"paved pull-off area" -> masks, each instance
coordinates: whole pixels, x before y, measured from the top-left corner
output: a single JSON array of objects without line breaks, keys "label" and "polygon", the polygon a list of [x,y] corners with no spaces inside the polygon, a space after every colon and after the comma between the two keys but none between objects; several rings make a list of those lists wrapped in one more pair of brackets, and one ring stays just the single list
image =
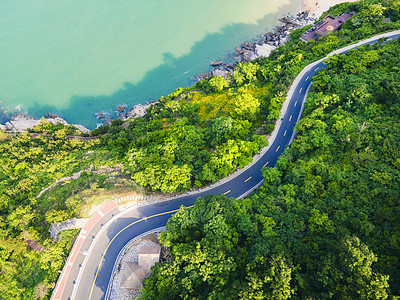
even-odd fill
[{"label": "paved pull-off area", "polygon": [[[203,197],[209,194],[224,194],[230,197],[240,198],[245,196],[263,183],[262,172],[263,167],[274,167],[277,160],[287,145],[291,143],[294,137],[294,127],[301,115],[304,105],[304,101],[311,83],[312,76],[321,69],[325,67],[323,63],[324,58],[309,65],[298,75],[291,87],[281,111],[282,120],[278,121],[269,141],[270,144],[250,167],[246,168],[235,176],[231,176],[229,180],[225,180],[221,183],[198,192],[190,193],[149,205],[131,208],[120,213],[115,203],[111,202],[104,207],[91,218],[82,230],[72,250],[51,299],[104,299],[116,260],[121,250],[130,240],[147,231],[164,226],[171,215],[177,211],[182,205],[188,207],[192,207],[198,197]],[[375,36],[371,38],[335,51],[327,56],[344,53],[361,45],[376,43],[380,38],[385,37],[395,39],[400,37],[400,30]]]}]

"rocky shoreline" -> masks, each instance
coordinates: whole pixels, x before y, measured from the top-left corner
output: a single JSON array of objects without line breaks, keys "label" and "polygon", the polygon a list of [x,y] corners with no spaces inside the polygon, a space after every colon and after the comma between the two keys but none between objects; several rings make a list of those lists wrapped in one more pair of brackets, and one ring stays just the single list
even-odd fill
[{"label": "rocky shoreline", "polygon": [[242,62],[247,63],[255,59],[262,57],[268,57],[273,50],[287,43],[290,39],[289,33],[294,30],[314,23],[318,19],[314,16],[310,16],[307,10],[306,12],[301,12],[294,16],[289,14],[279,19],[282,24],[275,26],[273,31],[262,34],[260,39],[250,42],[245,41],[235,49],[234,58],[235,62],[232,64],[226,64],[221,61],[211,62],[211,66],[215,68],[211,72],[199,74],[195,79],[196,81],[205,79],[214,76],[222,76],[226,78],[229,75],[236,69],[237,64]]},{"label": "rocky shoreline", "polygon": [[[211,62],[212,70],[211,72],[199,74],[194,78],[194,82],[214,76],[222,76],[226,78],[236,69],[237,64],[242,62],[247,63],[255,59],[262,57],[268,57],[273,50],[287,43],[290,39],[289,33],[294,30],[314,23],[317,18],[309,15],[308,10],[293,16],[289,14],[279,19],[282,24],[275,26],[273,31],[262,34],[260,39],[250,42],[245,41],[235,49],[234,58],[235,62],[232,64],[227,64],[221,61]],[[41,119],[29,117],[27,114],[17,113],[7,122],[4,125],[0,124],[0,130],[7,132],[25,132],[41,123]],[[160,102],[156,101],[150,101],[145,104],[140,104],[128,109],[126,105],[118,105],[116,109],[119,115],[119,119],[125,121],[131,118],[142,117],[146,114],[147,108]],[[56,115],[49,113],[43,118],[53,124],[62,123],[60,124],[69,125],[64,119]],[[99,112],[95,114],[98,119],[107,124],[111,124],[111,118],[105,113]],[[77,124],[72,125],[84,133],[88,133],[91,131],[84,126]]]},{"label": "rocky shoreline", "polygon": [[[157,101],[150,101],[145,104],[141,104],[135,105],[135,106],[128,109],[126,105],[119,105],[116,107],[116,111],[117,111],[119,115],[119,119],[125,121],[131,118],[143,117],[146,113],[148,108],[151,106],[160,103]],[[95,115],[98,119],[103,121],[109,124],[112,120],[108,119],[106,114],[100,112],[95,114]]]},{"label": "rocky shoreline", "polygon": [[[308,11],[303,11],[294,16],[289,14],[279,19],[282,24],[275,26],[273,31],[262,34],[260,39],[252,42],[245,41],[235,49],[234,57],[235,63],[231,64],[227,64],[222,61],[214,61],[209,64],[214,68],[211,72],[199,74],[194,79],[195,82],[214,76],[222,76],[226,78],[236,69],[237,64],[242,62],[247,63],[255,59],[262,57],[268,57],[273,50],[285,44],[290,39],[289,35],[291,31],[314,23],[318,19],[314,15],[310,16]],[[143,105],[136,105],[128,110],[126,106],[120,105],[116,108],[119,113],[119,119],[125,121],[131,118],[142,117],[146,114],[146,110],[152,105],[159,103],[158,101],[151,101]],[[97,113],[96,117],[101,120],[108,122],[106,115],[101,113]]]},{"label": "rocky shoreline", "polygon": [[[30,117],[26,114],[22,113],[17,113],[8,121],[4,125],[0,124],[0,130],[6,132],[15,132],[19,133],[28,131],[28,129],[32,128],[40,124],[43,120],[47,122],[51,123],[55,125],[59,123],[66,125],[70,125],[64,119],[59,116],[50,113],[45,115],[42,119],[38,119]],[[71,124],[83,133],[88,133],[91,131],[82,125],[76,124]]]}]

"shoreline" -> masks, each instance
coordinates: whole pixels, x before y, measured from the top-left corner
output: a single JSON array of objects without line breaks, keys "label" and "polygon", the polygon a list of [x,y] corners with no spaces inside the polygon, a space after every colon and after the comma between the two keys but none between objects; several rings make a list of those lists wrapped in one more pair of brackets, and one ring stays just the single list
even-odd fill
[{"label": "shoreline", "polygon": [[321,16],[324,12],[329,10],[332,6],[343,3],[348,2],[355,2],[359,0],[302,0],[301,2],[301,6],[300,10],[301,12],[308,11],[311,15],[315,15],[317,19],[321,17]]},{"label": "shoreline", "polygon": [[[268,57],[273,50],[283,45],[290,39],[289,35],[291,31],[312,24],[327,10],[334,5],[345,2],[354,2],[358,0],[302,0],[300,4],[300,12],[294,16],[289,13],[279,18],[272,32],[262,33],[251,42],[246,41],[237,46],[232,52],[235,61],[232,65],[226,64],[221,61],[210,62],[210,72],[199,74],[193,78],[195,83],[199,80],[205,79],[212,76],[222,76],[226,78],[235,70],[238,63],[247,63],[260,57]],[[0,130],[7,132],[25,132],[39,124],[43,118],[54,124],[61,123],[65,125],[70,125],[62,117],[49,113],[39,119],[33,118],[27,113],[23,113],[19,112],[12,115],[12,117],[3,124],[0,124]],[[126,121],[132,118],[142,117],[147,113],[147,109],[151,106],[159,103],[156,99],[142,104],[138,104],[129,108],[127,106],[117,105],[114,110],[119,114],[118,120]],[[96,118],[104,124],[109,125],[113,119],[105,113],[99,112],[94,114]],[[91,131],[82,125],[76,124],[72,124],[84,133],[88,133]]]},{"label": "shoreline", "polygon": [[318,19],[315,17],[310,15],[308,11],[300,12],[295,15],[289,13],[277,19],[280,22],[275,24],[273,31],[260,34],[258,38],[256,38],[251,42],[246,41],[241,43],[241,45],[237,46],[233,55],[235,63],[231,64],[226,64],[221,61],[211,62],[210,64],[213,68],[210,72],[197,75],[194,79],[197,81],[205,79],[214,76],[221,76],[226,79],[235,70],[238,63],[248,63],[260,57],[267,57],[277,48],[290,41],[290,34],[292,31],[314,23]]}]

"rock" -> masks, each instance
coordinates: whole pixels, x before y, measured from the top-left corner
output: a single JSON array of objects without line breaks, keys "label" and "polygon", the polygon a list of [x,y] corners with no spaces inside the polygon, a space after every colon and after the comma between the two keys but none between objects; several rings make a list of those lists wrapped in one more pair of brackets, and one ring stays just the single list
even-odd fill
[{"label": "rock", "polygon": [[59,123],[63,124],[64,125],[69,125],[63,118],[59,117],[55,117],[53,118],[47,118],[46,120],[51,123],[55,125]]},{"label": "rock", "polygon": [[116,108],[118,112],[123,112],[126,108],[126,106],[124,105],[118,105]]},{"label": "rock", "polygon": [[254,49],[254,45],[253,45],[248,42],[244,42],[242,45],[242,49],[248,50],[251,51]]},{"label": "rock", "polygon": [[272,33],[269,32],[265,34],[265,40],[267,41],[271,41],[272,39]]},{"label": "rock", "polygon": [[4,126],[6,129],[6,131],[13,131],[11,130],[15,127],[9,122],[6,122]]},{"label": "rock", "polygon": [[26,131],[30,128],[37,126],[40,122],[40,120],[35,119],[28,116],[24,114],[15,114],[11,119],[10,121],[5,124],[5,126],[7,129],[7,131],[22,132]]},{"label": "rock", "polygon": [[46,115],[45,113],[45,118],[49,119],[54,118],[60,118],[60,116],[52,113],[47,113]]},{"label": "rock", "polygon": [[257,44],[257,45],[261,45],[265,44],[265,40],[263,39],[262,39],[258,41]]},{"label": "rock", "polygon": [[242,57],[243,61],[248,62],[250,62],[252,59],[254,53],[251,51],[245,51],[247,52],[243,53]]},{"label": "rock", "polygon": [[276,49],[277,48],[268,44],[266,44],[261,46],[257,45],[255,50],[255,54],[253,59],[260,57],[268,57],[274,49]]},{"label": "rock", "polygon": [[197,76],[197,80],[203,80],[207,78],[212,76],[212,74],[210,73],[202,73],[198,75]]},{"label": "rock", "polygon": [[131,108],[126,114],[126,118],[132,118],[136,117],[136,114],[134,108]]},{"label": "rock", "polygon": [[225,78],[226,79],[229,73],[229,71],[216,69],[217,70],[215,70],[212,72],[213,76],[221,76]]},{"label": "rock", "polygon": [[95,113],[95,115],[98,119],[103,120],[107,117],[101,112],[97,112],[99,113]]},{"label": "rock", "polygon": [[219,66],[223,64],[223,62],[221,61],[214,61],[216,62],[211,62],[211,66]]},{"label": "rock", "polygon": [[5,125],[0,124],[0,130],[2,131],[6,131],[7,129]]},{"label": "rock", "polygon": [[119,115],[119,119],[123,121],[127,121],[128,119],[127,114],[125,113],[120,113]]},{"label": "rock", "polygon": [[85,127],[84,126],[79,124],[74,124],[76,125],[72,125],[74,126],[83,133],[89,134],[88,133],[91,131]]},{"label": "rock", "polygon": [[132,108],[125,114],[126,120],[130,118],[142,117],[147,114],[147,109],[153,105],[160,103],[157,101],[151,101],[143,105],[137,105]]},{"label": "rock", "polygon": [[230,72],[235,70],[235,67],[231,65],[227,65],[225,68],[226,71]]}]

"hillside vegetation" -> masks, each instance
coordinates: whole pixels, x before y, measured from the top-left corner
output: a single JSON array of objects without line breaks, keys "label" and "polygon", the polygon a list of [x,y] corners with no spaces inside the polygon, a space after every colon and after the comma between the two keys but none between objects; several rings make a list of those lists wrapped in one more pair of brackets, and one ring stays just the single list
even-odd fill
[{"label": "hillside vegetation", "polygon": [[278,161],[276,168],[267,168],[262,172],[266,182],[250,197],[238,200],[222,196],[209,196],[196,202],[196,206],[189,210],[183,208],[170,219],[160,241],[172,252],[173,257],[170,262],[154,267],[151,277],[145,281],[144,295],[141,299],[391,299],[400,295],[400,73],[400,42],[396,41],[383,45],[366,46],[328,60],[328,68],[313,78],[312,90],[306,101],[303,117],[297,125],[298,137]]},{"label": "hillside vegetation", "polygon": [[[102,146],[124,159],[133,179],[142,185],[166,193],[184,192],[191,187],[199,187],[217,181],[252,161],[252,157],[262,147],[266,146],[265,136],[273,131],[275,122],[279,117],[281,108],[290,84],[306,65],[323,57],[333,50],[379,33],[400,28],[398,1],[381,3],[374,1],[364,1],[353,3],[344,3],[332,8],[329,13],[339,15],[349,10],[360,13],[343,25],[341,30],[318,41],[303,42],[298,39],[307,28],[301,28],[291,33],[292,41],[272,52],[271,57],[259,59],[247,64],[239,64],[236,71],[227,80],[219,75],[199,82],[193,87],[184,89],[180,88],[167,97],[162,97],[157,105],[152,106],[143,119],[136,119],[121,126],[123,122],[117,119],[111,126],[105,126],[93,131],[92,135],[102,135],[101,140]],[[393,22],[383,22],[384,16],[390,16]]]},{"label": "hillside vegetation", "polygon": [[[349,43],[383,32],[400,28],[399,0],[383,2],[369,1],[342,4],[331,8],[330,13],[337,15],[349,10],[359,12],[355,19],[346,23],[341,30],[317,42],[302,43],[298,38],[307,27],[291,32],[292,41],[273,52],[270,57],[239,65],[233,75],[226,79],[217,76],[199,82],[191,88],[179,89],[152,106],[145,117],[126,121],[116,120],[91,132],[92,140],[72,139],[78,133],[71,127],[43,123],[29,133],[10,136],[0,131],[0,299],[38,299],[50,297],[52,283],[56,282],[77,230],[66,231],[54,242],[49,235],[50,224],[81,215],[87,197],[99,191],[125,187],[135,189],[142,185],[150,192],[176,193],[215,182],[251,161],[253,155],[266,145],[266,137],[273,129],[290,84],[304,66]],[[319,74],[305,111],[306,118],[298,124],[299,138],[279,162],[278,168],[265,171],[267,182],[254,197],[236,202],[220,197],[205,201],[202,207],[209,209],[208,201],[217,203],[218,213],[212,224],[206,226],[211,219],[200,219],[182,226],[181,237],[177,239],[170,224],[171,237],[164,237],[165,245],[180,251],[206,237],[212,239],[219,229],[219,222],[225,222],[220,240],[225,248],[216,243],[214,253],[221,263],[228,255],[236,265],[224,264],[209,270],[205,266],[207,251],[198,246],[198,269],[204,270],[204,277],[197,277],[198,273],[186,276],[195,267],[191,265],[175,274],[165,265],[148,281],[147,292],[163,294],[169,286],[193,298],[200,291],[229,292],[225,287],[232,283],[232,291],[243,291],[243,298],[259,293],[269,281],[263,277],[264,264],[276,264],[275,270],[289,270],[289,288],[300,296],[312,290],[310,276],[325,248],[331,249],[332,255],[339,251],[329,248],[341,234],[352,247],[358,243],[352,236],[357,236],[363,253],[380,258],[371,265],[375,280],[385,293],[396,293],[397,246],[395,221],[398,175],[392,170],[398,170],[398,161],[391,163],[393,157],[398,158],[397,114],[398,84],[398,55],[393,44],[386,46],[376,46],[330,61],[330,69]],[[37,252],[28,247],[27,241],[35,241],[44,247],[44,252]],[[55,181],[80,173],[79,178],[65,180],[46,191]],[[324,220],[333,226],[332,233],[318,233],[325,225]],[[123,170],[102,174],[94,172],[103,167]],[[228,221],[224,221],[226,205],[233,208]],[[169,284],[161,274],[163,269],[172,274]],[[298,251],[313,255],[302,261]],[[229,270],[229,275],[218,275],[219,270]],[[383,23],[384,16],[389,16],[393,22]],[[336,266],[337,257],[332,256],[331,265]],[[330,294],[333,283],[326,279]],[[321,227],[310,225],[314,219]],[[173,250],[177,262],[180,253]],[[255,260],[261,254],[265,262]],[[325,191],[337,193],[328,197]],[[206,239],[207,247],[215,247]],[[362,234],[353,229],[362,228]],[[382,247],[389,247],[384,254]]]}]

